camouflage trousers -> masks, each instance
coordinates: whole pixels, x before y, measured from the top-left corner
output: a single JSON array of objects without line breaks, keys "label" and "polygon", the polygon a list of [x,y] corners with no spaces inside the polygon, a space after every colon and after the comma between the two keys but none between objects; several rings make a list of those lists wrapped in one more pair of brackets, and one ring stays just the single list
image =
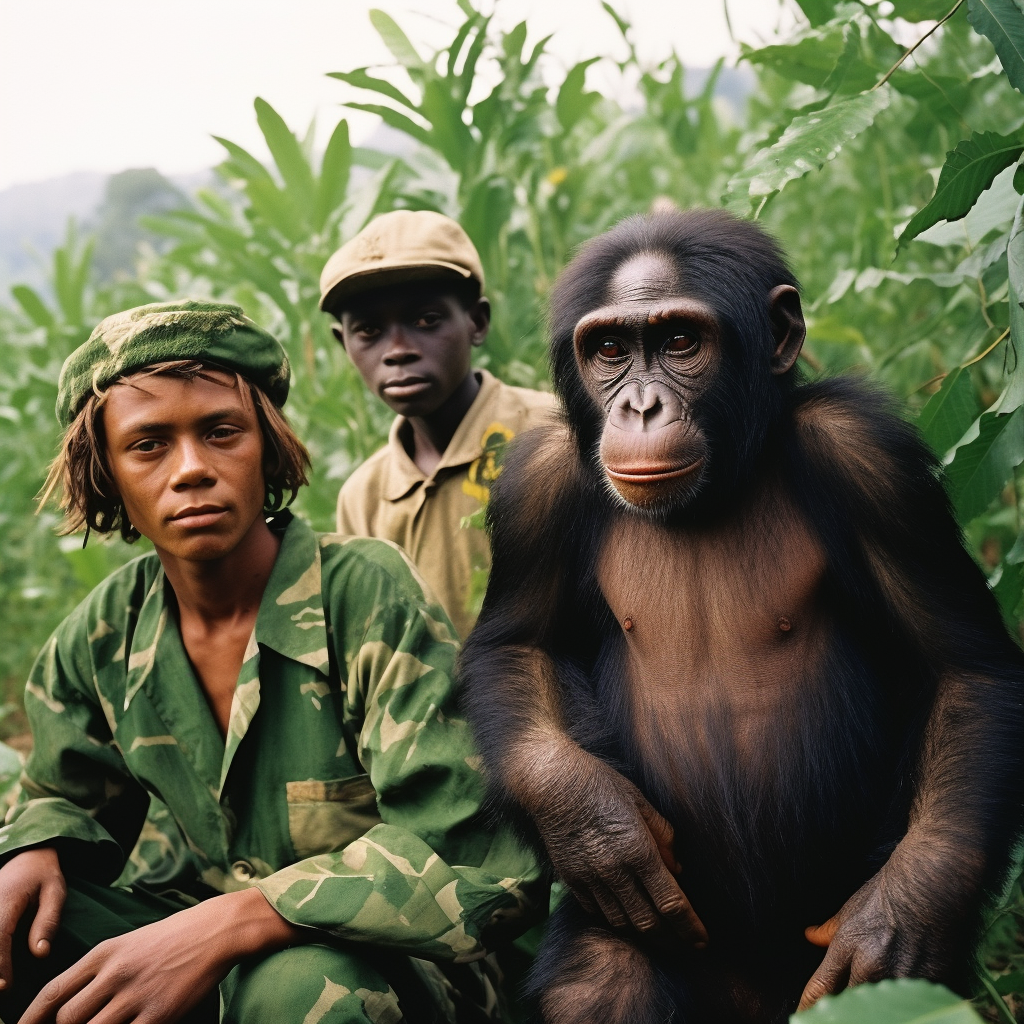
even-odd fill
[{"label": "camouflage trousers", "polygon": [[[306,944],[244,962],[229,973],[219,988],[182,1020],[188,1024],[310,1024],[443,1024],[464,1018],[454,1004],[461,997],[435,966],[403,956],[348,946]],[[14,939],[14,984],[11,993],[0,994],[0,1024],[15,1024],[40,988],[104,940],[165,918],[191,904],[149,892],[138,886],[128,888],[100,886],[71,879],[59,933],[49,956],[41,961],[27,953],[26,921]]]}]

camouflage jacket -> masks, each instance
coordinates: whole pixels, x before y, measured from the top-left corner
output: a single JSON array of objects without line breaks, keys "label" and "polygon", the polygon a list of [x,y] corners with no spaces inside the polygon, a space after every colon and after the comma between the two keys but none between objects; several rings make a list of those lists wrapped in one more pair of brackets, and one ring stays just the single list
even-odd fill
[{"label": "camouflage jacket", "polygon": [[220,893],[256,884],[285,919],[351,941],[368,942],[428,959],[466,961],[484,955],[487,940],[523,915],[539,873],[535,861],[504,832],[481,822],[482,781],[469,730],[455,708],[452,674],[457,645],[442,609],[427,599],[411,565],[399,549],[382,541],[317,534],[286,512],[273,526],[286,529],[237,682],[225,743],[187,659],[170,601],[174,599],[156,554],[139,557],[106,580],[58,627],[37,660],[24,695],[35,744],[22,778],[23,795],[0,830],[0,858],[32,844],[56,843],[66,869],[102,882],[116,878],[143,827],[149,793],[166,803],[191,852],[197,878]]}]

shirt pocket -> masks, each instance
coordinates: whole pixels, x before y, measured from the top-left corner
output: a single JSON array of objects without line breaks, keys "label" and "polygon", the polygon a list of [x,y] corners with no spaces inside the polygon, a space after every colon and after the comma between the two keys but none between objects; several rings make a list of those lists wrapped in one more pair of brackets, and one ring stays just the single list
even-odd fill
[{"label": "shirt pocket", "polygon": [[311,780],[285,783],[290,837],[297,857],[301,859],[342,849],[382,820],[378,812],[376,794],[368,775],[363,774],[345,779],[321,781]]}]

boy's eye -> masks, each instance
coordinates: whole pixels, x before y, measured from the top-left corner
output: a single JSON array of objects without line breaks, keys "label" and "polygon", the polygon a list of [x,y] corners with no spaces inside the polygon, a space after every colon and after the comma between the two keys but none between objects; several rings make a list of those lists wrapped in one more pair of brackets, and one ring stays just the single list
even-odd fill
[{"label": "boy's eye", "polygon": [[208,435],[214,439],[221,439],[233,436],[239,432],[236,427],[225,425],[213,428]]},{"label": "boy's eye", "polygon": [[434,327],[440,322],[442,318],[440,313],[432,311],[421,314],[416,321],[416,327],[421,329]]},{"label": "boy's eye", "polygon": [[150,453],[159,449],[161,442],[154,439],[144,439],[132,445],[132,450],[142,453]]},{"label": "boy's eye", "polygon": [[357,324],[353,326],[354,332],[364,338],[374,338],[380,334],[380,329],[377,325],[366,323],[364,324]]}]

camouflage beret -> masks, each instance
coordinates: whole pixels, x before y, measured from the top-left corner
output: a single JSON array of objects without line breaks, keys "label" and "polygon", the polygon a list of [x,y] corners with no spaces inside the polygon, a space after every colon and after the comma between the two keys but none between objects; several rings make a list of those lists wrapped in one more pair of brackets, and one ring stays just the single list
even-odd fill
[{"label": "camouflage beret", "polygon": [[245,316],[240,306],[195,300],[143,305],[105,318],[96,326],[88,340],[66,359],[59,378],[56,414],[62,426],[67,427],[94,388],[103,388],[123,376],[160,362],[196,359],[240,373],[266,393],[276,406],[283,406],[289,390],[290,366],[285,352],[277,340]]}]

